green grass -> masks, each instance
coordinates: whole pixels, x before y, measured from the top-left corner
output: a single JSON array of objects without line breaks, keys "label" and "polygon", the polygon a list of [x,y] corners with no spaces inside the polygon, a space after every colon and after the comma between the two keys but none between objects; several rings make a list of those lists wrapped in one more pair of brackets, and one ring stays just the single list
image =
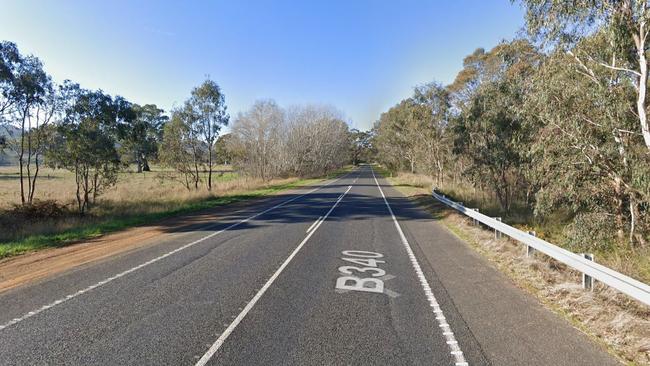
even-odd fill
[{"label": "green grass", "polygon": [[194,202],[187,202],[174,209],[158,212],[118,217],[108,217],[101,219],[97,222],[83,225],[60,233],[45,235],[34,235],[17,241],[0,243],[0,259],[46,248],[60,247],[139,225],[149,224],[163,219],[221,206],[271,195],[278,192],[300,186],[313,184],[320,181],[337,177],[350,171],[350,166],[338,170],[322,178],[299,179],[292,182],[273,185],[263,188],[248,191],[238,194],[214,197]]}]

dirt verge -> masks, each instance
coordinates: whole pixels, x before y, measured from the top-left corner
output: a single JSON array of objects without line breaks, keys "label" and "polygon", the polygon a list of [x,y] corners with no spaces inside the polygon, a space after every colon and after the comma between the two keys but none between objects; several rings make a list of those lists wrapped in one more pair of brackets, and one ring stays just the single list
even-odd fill
[{"label": "dirt verge", "polygon": [[265,198],[260,198],[221,206],[191,214],[164,219],[154,224],[130,228],[93,239],[59,248],[50,248],[0,260],[0,293],[11,289],[47,278],[79,266],[104,259],[155,244],[164,236],[177,231],[182,231],[184,227],[213,224],[216,218],[225,214],[229,214]]}]

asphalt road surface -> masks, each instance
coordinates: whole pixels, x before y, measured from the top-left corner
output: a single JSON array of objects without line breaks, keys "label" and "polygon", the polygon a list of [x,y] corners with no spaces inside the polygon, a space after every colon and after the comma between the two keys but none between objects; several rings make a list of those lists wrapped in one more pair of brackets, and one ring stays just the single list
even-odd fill
[{"label": "asphalt road surface", "polygon": [[171,231],[154,245],[77,268],[54,277],[0,294],[0,364],[7,365],[143,365],[589,365],[617,365],[610,356],[563,320],[541,307],[534,299],[517,288],[427,215],[409,202],[373,172],[368,165],[321,186],[301,188],[277,197],[261,200],[222,216],[212,224]]}]

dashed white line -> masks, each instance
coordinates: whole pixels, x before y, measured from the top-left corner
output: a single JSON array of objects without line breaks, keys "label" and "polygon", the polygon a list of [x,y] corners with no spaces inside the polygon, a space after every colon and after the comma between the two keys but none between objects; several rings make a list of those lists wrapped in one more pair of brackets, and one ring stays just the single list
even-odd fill
[{"label": "dashed white line", "polygon": [[402,229],[397,220],[375,175],[374,171],[371,166],[372,175],[391,216],[409,258],[419,280],[430,305],[432,308],[440,327],[443,331],[443,335],[446,339],[448,345],[450,349],[450,354],[454,357],[456,366],[467,366],[468,364],[465,359],[463,353],[456,340],[453,332],[448,324],[428,282],[415,255],[410,246]]},{"label": "dashed white line", "polygon": [[338,198],[330,209],[316,225],[312,231],[307,234],[307,235],[269,279],[220,336],[208,350],[194,366],[204,366],[219,349],[224,342],[268,289],[287,266],[305,244],[312,236],[329,216],[343,198],[350,190],[353,186],[349,186],[347,190],[342,194]]},{"label": "dashed white line", "polygon": [[178,248],[152,259],[137,266],[124,271],[96,283],[69,295],[45,305],[38,309],[29,312],[20,317],[15,318],[3,324],[0,324],[0,331],[15,324],[32,317],[42,312],[92,290],[104,285],[154,263],[211,238],[221,233],[238,226],[273,210],[283,206],[289,203],[330,185],[348,175],[347,174],[339,178],[331,181],[326,184],[317,187],[311,190],[306,193],[284,201],[274,206],[256,214],[235,223],[225,228],[210,234],[204,237],[184,245]]}]

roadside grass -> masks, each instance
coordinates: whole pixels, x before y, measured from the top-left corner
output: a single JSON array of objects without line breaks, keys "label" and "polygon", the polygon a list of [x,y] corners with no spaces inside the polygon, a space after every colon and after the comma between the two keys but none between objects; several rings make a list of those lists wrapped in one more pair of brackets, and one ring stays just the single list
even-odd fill
[{"label": "roadside grass", "polygon": [[[581,286],[579,273],[556,261],[539,253],[528,259],[524,254],[524,246],[507,238],[495,239],[493,232],[471,224],[469,219],[444,205],[431,197],[432,180],[423,176],[415,177],[410,174],[391,174],[380,168],[376,170],[383,174],[394,187],[428,212],[452,233],[492,263],[496,268],[507,276],[520,288],[532,294],[545,306],[564,318],[627,365],[650,365],[650,308],[606,286],[598,284],[593,292],[584,291]],[[595,254],[600,263],[647,283],[650,279],[650,251],[639,253],[634,257],[627,251],[621,248]]]},{"label": "roadside grass", "polygon": [[[570,215],[560,212],[544,219],[537,218],[521,204],[516,204],[509,213],[503,212],[497,203],[495,198],[464,184],[458,186],[448,183],[436,187],[437,191],[442,193],[454,201],[463,203],[465,207],[479,208],[481,213],[494,217],[502,217],[503,222],[524,231],[535,231],[536,236],[571,251],[564,234]],[[590,250],[598,262],[646,283],[650,283],[650,248],[641,248],[633,250],[626,246],[607,245],[600,248]],[[387,178],[396,188],[409,197],[413,197],[418,200],[431,198],[430,193],[435,184],[432,178],[421,174],[401,173],[390,172],[380,167],[375,169]]]},{"label": "roadside grass", "polygon": [[[45,220],[28,224],[12,233],[17,239],[0,242],[0,259],[46,248],[64,246],[135,226],[153,223],[162,219],[271,195],[281,191],[305,185],[310,185],[322,180],[336,177],[350,171],[350,166],[331,173],[324,177],[300,179],[296,178],[279,179],[266,182],[260,180],[243,177],[236,177],[236,173],[231,172],[219,177],[215,183],[212,191],[187,192],[178,182],[156,181],[158,175],[152,172],[147,174],[156,178],[129,177],[129,173],[124,173],[118,186],[107,193],[88,216],[72,216],[54,220]],[[57,186],[66,179],[64,173],[58,176]],[[49,187],[46,191],[58,189]],[[0,192],[4,192],[5,187],[1,187]]]}]

